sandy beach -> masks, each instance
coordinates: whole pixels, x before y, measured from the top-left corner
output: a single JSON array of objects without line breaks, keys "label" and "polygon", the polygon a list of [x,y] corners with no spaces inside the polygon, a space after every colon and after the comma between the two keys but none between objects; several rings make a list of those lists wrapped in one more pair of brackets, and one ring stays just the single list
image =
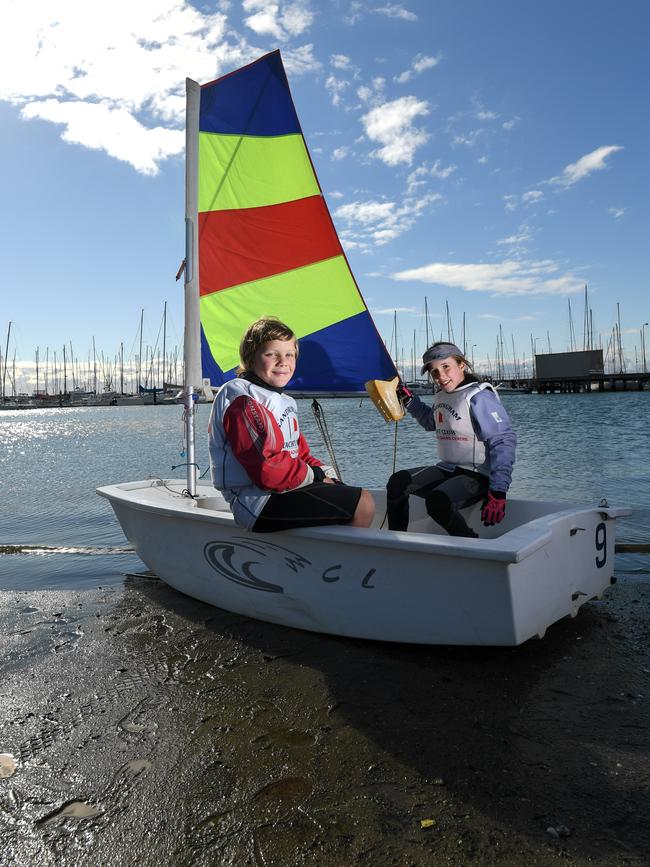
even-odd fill
[{"label": "sandy beach", "polygon": [[123,587],[78,591],[1,592],[0,861],[3,865],[349,865],[360,864],[647,865],[650,855],[649,652],[650,584],[629,579],[616,585],[603,601],[586,605],[577,618],[553,626],[545,638],[512,650],[398,646],[327,637],[246,620],[183,597],[152,577],[132,576]]}]

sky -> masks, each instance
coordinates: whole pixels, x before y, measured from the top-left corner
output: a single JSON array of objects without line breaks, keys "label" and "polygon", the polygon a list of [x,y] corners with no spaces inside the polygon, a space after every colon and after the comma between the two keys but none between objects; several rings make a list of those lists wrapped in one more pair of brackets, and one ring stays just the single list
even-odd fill
[{"label": "sky", "polygon": [[[363,296],[388,346],[409,358],[435,339],[453,337],[481,367],[494,359],[500,329],[506,357],[530,364],[531,350],[560,352],[584,346],[585,284],[595,343],[608,351],[619,315],[627,369],[642,365],[642,338],[650,338],[648,280],[650,76],[647,46],[650,6],[645,0],[405,0],[227,0],[189,3],[178,0],[114,0],[109,4],[76,0],[0,1],[0,161],[2,271],[0,295],[0,348],[10,361],[17,359],[18,385],[32,382],[35,352],[62,355],[63,346],[86,361],[93,344],[107,359],[137,354],[141,311],[145,346],[159,345],[163,306],[167,302],[167,346],[182,343],[182,283],[174,279],[184,255],[184,84],[186,76],[205,83],[280,47],[305,137],[326,199]],[[10,321],[9,353],[4,351]]]}]

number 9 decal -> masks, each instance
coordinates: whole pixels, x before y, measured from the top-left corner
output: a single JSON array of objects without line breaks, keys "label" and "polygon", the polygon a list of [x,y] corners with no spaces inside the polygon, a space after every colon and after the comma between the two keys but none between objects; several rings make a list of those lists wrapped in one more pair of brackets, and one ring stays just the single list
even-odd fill
[{"label": "number 9 decal", "polygon": [[607,558],[607,550],[606,527],[605,523],[601,522],[596,526],[595,537],[595,544],[596,550],[601,553],[596,558],[596,567],[601,568],[605,565]]}]

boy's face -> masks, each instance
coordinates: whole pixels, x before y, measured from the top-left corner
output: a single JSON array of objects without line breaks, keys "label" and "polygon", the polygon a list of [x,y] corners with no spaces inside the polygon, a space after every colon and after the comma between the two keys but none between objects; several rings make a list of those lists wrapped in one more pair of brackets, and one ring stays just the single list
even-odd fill
[{"label": "boy's face", "polygon": [[465,363],[459,363],[453,356],[443,359],[434,361],[428,365],[428,371],[436,383],[446,392],[451,392],[463,381],[465,374]]},{"label": "boy's face", "polygon": [[284,388],[292,377],[296,366],[296,349],[294,340],[271,340],[262,345],[255,354],[253,365],[253,372],[267,384],[280,388]]}]

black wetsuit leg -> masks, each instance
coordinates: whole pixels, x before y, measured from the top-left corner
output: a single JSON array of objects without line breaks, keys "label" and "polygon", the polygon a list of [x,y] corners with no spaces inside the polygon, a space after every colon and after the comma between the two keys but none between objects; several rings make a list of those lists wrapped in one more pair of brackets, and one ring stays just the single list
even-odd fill
[{"label": "black wetsuit leg", "polygon": [[467,524],[459,510],[482,500],[488,491],[489,481],[487,477],[480,474],[459,469],[451,474],[433,490],[425,493],[425,501],[428,514],[452,536],[469,537],[476,538],[479,536]]},{"label": "black wetsuit leg", "polygon": [[409,506],[408,499],[411,494],[423,497],[449,478],[451,474],[442,470],[435,466],[424,466],[399,471],[391,476],[387,484],[387,509],[388,527],[392,530],[407,530],[409,519]]}]

